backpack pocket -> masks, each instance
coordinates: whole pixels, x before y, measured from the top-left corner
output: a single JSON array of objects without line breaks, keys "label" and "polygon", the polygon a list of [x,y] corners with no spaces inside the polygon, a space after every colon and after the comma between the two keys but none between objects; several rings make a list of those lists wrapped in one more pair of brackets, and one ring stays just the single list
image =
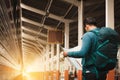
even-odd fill
[{"label": "backpack pocket", "polygon": [[115,65],[116,67],[116,59],[111,59],[99,52],[96,52],[96,56],[95,65],[96,66],[98,70],[105,71],[111,70],[114,69]]}]

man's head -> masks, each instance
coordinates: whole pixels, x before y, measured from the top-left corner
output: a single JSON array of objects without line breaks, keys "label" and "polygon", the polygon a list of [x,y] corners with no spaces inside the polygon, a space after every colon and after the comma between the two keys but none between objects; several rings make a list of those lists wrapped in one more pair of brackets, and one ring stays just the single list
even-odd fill
[{"label": "man's head", "polygon": [[89,31],[97,27],[97,23],[95,18],[92,17],[88,17],[84,19],[84,27],[86,31]]}]

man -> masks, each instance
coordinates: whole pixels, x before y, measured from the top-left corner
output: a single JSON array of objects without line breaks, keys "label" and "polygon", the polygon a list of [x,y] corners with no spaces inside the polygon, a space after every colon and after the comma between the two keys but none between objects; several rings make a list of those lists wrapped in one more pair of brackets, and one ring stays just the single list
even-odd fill
[{"label": "man", "polygon": [[78,51],[65,52],[63,53],[64,57],[68,57],[66,56],[71,57],[78,58],[82,58],[83,72],[82,70],[83,74],[82,74],[83,76],[83,80],[106,80],[106,78],[107,72],[105,71],[98,71],[95,66],[91,60],[91,55],[93,55],[93,53],[95,50],[97,46],[97,36],[92,32],[91,32],[92,30],[99,31],[100,29],[97,25],[95,18],[89,17],[85,19],[84,22],[84,27],[87,32],[83,35],[82,40],[82,45],[80,50]]}]

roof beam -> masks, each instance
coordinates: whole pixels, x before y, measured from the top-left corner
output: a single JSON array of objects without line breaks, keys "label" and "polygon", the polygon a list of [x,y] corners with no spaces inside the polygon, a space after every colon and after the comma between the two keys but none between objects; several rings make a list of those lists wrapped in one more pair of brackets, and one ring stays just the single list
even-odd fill
[{"label": "roof beam", "polygon": [[[32,53],[32,52],[36,52],[38,55],[40,52],[35,47],[30,47],[30,45],[29,44],[25,43],[23,45],[24,48],[22,48],[27,50],[23,50],[23,53],[24,51],[29,50],[31,51],[32,50],[32,52],[31,52]],[[27,49],[26,48],[27,47]],[[28,49],[28,48],[30,48]],[[35,50],[33,51],[33,50]]]},{"label": "roof beam", "polygon": [[[37,50],[41,52],[42,51],[41,48],[39,48],[36,46],[36,44],[27,41],[27,40],[23,40],[24,41],[23,44],[28,44],[30,47],[31,45],[34,46],[33,48],[35,48]],[[36,47],[36,48],[35,47]]]},{"label": "roof beam", "polygon": [[29,39],[24,38],[24,40],[29,41],[31,43],[33,43],[39,47],[39,46],[44,49],[45,47],[45,46],[41,44],[37,41],[32,42],[34,41]]},{"label": "roof beam", "polygon": [[[104,2],[105,1],[99,0],[97,1],[95,0],[93,4],[93,2],[88,0],[88,1],[85,2],[85,6],[90,6],[95,5],[99,3],[100,4]],[[79,2],[81,1],[75,0],[61,0],[67,2],[74,5],[78,7],[79,6]],[[83,0],[83,1],[84,1],[85,0]]]},{"label": "roof beam", "polygon": [[[38,47],[36,45],[36,44],[26,41],[27,40],[22,40],[25,41],[23,43],[24,44],[26,44],[30,46],[33,45],[34,47],[32,48],[36,47],[35,49],[39,51],[39,54],[42,50]],[[25,42],[26,42],[28,43],[24,43]]]},{"label": "roof beam", "polygon": [[[27,51],[31,53],[35,52],[37,50],[33,50],[35,49],[26,44],[24,44],[23,47],[24,50],[22,51]],[[38,53],[38,52],[37,51],[37,53]]]},{"label": "roof beam", "polygon": [[[24,47],[23,50],[26,50],[26,49],[34,52],[35,51],[35,48],[32,46],[26,43],[23,43],[23,47]],[[26,47],[28,47],[26,48]],[[28,48],[28,49],[27,48]]]},{"label": "roof beam", "polygon": [[[29,6],[24,4],[25,3],[21,3],[20,6],[23,8],[33,12],[37,13],[41,15],[46,15],[46,12],[35,8]],[[69,22],[74,20],[63,19],[65,18],[61,17],[60,17],[53,14],[49,13],[48,17],[49,17],[56,20],[63,22]],[[70,0],[68,0],[68,1],[69,1]]]},{"label": "roof beam", "polygon": [[76,6],[80,5],[79,4],[79,1],[77,0],[61,0],[67,2]]},{"label": "roof beam", "polygon": [[[29,19],[22,17],[21,16],[21,20],[35,25],[41,27],[43,27],[43,25],[42,24]],[[44,24],[44,29],[45,28],[49,30],[54,30],[56,29],[49,26],[45,25]]]},{"label": "roof beam", "polygon": [[31,29],[29,29],[24,26],[22,26],[22,29],[30,32],[36,34],[38,34],[41,36],[46,37],[47,37],[47,35],[42,33],[40,33],[40,34],[38,33],[40,32],[35,31]]},{"label": "roof beam", "polygon": [[[28,39],[36,41],[36,38],[33,36],[23,33],[22,32],[22,37],[24,37]],[[48,43],[44,40],[39,39],[37,40],[44,44],[46,44]]]},{"label": "roof beam", "polygon": [[87,2],[86,0],[84,5],[88,7],[91,6],[93,6],[99,3],[100,4],[104,3],[105,1],[104,0],[100,0],[96,1],[97,0],[91,1],[88,0]]},{"label": "roof beam", "polygon": [[39,46],[44,49],[44,46],[41,44],[34,43],[30,41],[26,40],[22,40],[24,41],[28,41],[27,42],[36,46],[36,47],[40,47]]}]

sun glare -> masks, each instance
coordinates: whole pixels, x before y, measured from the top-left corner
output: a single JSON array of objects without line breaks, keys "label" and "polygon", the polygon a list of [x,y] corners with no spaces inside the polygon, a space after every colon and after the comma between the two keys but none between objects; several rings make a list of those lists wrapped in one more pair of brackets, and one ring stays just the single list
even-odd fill
[{"label": "sun glare", "polygon": [[23,71],[22,74],[24,76],[28,76],[27,72]]}]

